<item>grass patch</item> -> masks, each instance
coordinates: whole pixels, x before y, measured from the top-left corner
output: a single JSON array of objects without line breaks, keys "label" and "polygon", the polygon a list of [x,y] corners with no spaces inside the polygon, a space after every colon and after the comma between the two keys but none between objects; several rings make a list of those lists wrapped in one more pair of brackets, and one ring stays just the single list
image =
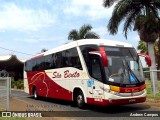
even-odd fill
[{"label": "grass patch", "polygon": [[158,85],[159,93],[158,92],[155,96],[155,98],[152,91],[152,86],[151,88],[152,84],[150,80],[146,80],[148,81],[145,81],[146,85],[147,95],[148,98],[154,98],[160,99],[160,81],[158,81]]},{"label": "grass patch", "polygon": [[0,107],[0,112],[3,111],[5,111],[5,109],[1,108]]}]

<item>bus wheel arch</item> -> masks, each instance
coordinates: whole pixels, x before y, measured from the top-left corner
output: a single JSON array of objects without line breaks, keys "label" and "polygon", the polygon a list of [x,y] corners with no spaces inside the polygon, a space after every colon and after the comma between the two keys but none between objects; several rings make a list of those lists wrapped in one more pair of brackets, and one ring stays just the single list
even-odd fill
[{"label": "bus wheel arch", "polygon": [[84,93],[81,88],[74,88],[73,93],[73,98],[74,104],[75,104],[80,108],[84,108],[86,101],[85,103],[85,98]]},{"label": "bus wheel arch", "polygon": [[39,95],[38,97],[38,92],[36,86],[33,86],[32,93],[34,97],[34,99],[38,99]]}]

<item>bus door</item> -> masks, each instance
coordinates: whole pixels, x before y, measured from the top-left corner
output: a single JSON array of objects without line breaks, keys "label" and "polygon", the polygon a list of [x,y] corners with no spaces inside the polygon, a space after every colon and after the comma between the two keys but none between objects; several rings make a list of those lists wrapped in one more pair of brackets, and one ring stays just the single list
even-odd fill
[{"label": "bus door", "polygon": [[103,88],[104,85],[102,81],[103,81],[102,78],[103,80],[102,73],[102,69],[101,60],[99,56],[95,55],[90,55],[90,69],[89,71],[92,78],[91,82],[90,80],[92,92],[92,98],[94,98],[94,101],[103,102],[104,97],[104,93]]}]

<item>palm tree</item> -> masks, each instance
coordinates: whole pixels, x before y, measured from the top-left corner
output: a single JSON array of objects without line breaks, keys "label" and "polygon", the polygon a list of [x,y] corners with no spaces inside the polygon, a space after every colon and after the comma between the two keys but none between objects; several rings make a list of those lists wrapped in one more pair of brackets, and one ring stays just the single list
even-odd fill
[{"label": "palm tree", "polygon": [[[160,31],[160,27],[159,24],[160,20],[158,14],[160,7],[160,0],[104,0],[103,5],[105,7],[111,7],[114,3],[116,4],[113,11],[112,15],[107,26],[110,33],[114,35],[115,34],[118,32],[118,28],[121,22],[124,20],[123,31],[125,35],[126,39],[128,30],[131,30],[134,26],[134,30],[137,30],[139,34],[141,40],[145,41],[147,43],[148,47],[148,52],[152,60],[152,65],[150,69],[151,70],[155,70],[156,68],[155,58],[154,47],[154,43],[158,37],[158,31]],[[158,92],[158,86],[156,86],[156,92]],[[155,78],[155,83],[157,83],[157,81]]]},{"label": "palm tree", "polygon": [[148,53],[148,51],[147,46],[145,42],[140,40],[138,44],[137,49],[140,50],[140,53]]},{"label": "palm tree", "polygon": [[41,53],[48,51],[46,48],[42,48]]},{"label": "palm tree", "polygon": [[[158,55],[158,60],[159,70],[160,68],[160,31],[159,33],[159,40],[157,44],[158,44],[157,46],[158,52],[159,50]],[[160,24],[160,23],[159,22],[159,24]]]},{"label": "palm tree", "polygon": [[70,40],[74,40],[75,41],[81,39],[89,39],[90,38],[95,39],[99,38],[99,35],[94,32],[91,31],[92,27],[91,25],[84,25],[79,29],[81,30],[78,30],[74,29],[69,32],[68,39]]},{"label": "palm tree", "polygon": [[155,49],[156,53],[155,51],[156,56],[157,66],[158,64],[157,69],[160,70],[160,37],[159,40],[155,42]]}]

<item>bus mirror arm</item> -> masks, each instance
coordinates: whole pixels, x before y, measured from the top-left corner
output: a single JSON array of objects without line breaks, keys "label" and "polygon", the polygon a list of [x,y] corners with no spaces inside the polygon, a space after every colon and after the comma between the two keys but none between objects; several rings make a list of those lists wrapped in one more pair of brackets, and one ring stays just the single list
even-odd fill
[{"label": "bus mirror arm", "polygon": [[101,57],[103,65],[105,66],[103,67],[107,67],[108,65],[108,61],[107,56],[105,52],[106,51],[90,51],[89,54],[99,55],[97,56]]},{"label": "bus mirror arm", "polygon": [[145,60],[149,68],[150,67],[151,67],[152,64],[150,56],[144,53],[138,53],[138,57],[139,56],[145,57]]}]

